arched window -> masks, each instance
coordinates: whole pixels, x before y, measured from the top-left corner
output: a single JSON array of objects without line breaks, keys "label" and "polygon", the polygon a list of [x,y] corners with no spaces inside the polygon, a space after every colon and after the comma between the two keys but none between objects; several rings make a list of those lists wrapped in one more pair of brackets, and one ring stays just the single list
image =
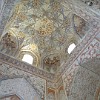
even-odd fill
[{"label": "arched window", "polygon": [[76,46],[73,42],[68,48],[68,52],[69,54],[73,51]]},{"label": "arched window", "polygon": [[25,54],[22,59],[22,61],[26,62],[30,64],[34,63],[33,62],[33,57],[31,55],[27,54]]}]

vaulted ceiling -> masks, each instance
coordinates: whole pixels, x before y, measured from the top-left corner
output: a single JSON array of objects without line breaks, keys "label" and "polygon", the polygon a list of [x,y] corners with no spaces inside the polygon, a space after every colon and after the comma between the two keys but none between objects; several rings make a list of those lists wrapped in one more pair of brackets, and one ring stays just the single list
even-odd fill
[{"label": "vaulted ceiling", "polygon": [[1,35],[0,50],[0,51],[16,58],[17,59],[22,60],[22,59],[25,54],[28,54],[32,56],[33,58],[33,63],[32,65],[43,69],[52,73],[55,73],[62,63],[63,63],[67,60],[70,55],[68,52],[68,48],[73,42],[76,46],[82,38],[89,29],[88,24],[85,20],[78,16],[74,14],[72,7],[71,8],[67,0],[22,0],[16,4],[9,15],[9,19],[5,27],[3,34]]}]

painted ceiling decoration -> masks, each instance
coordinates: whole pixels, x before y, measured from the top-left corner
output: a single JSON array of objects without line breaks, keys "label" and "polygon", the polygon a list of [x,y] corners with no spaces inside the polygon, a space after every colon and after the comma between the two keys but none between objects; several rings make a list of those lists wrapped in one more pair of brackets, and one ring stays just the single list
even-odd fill
[{"label": "painted ceiling decoration", "polygon": [[57,71],[58,67],[56,66],[60,66],[60,55],[55,53],[55,54],[48,55],[48,56],[44,58],[43,63],[44,69],[46,69],[48,71],[53,73]]},{"label": "painted ceiling decoration", "polygon": [[87,22],[86,24],[86,21],[80,17],[74,14],[73,17],[74,22],[73,20],[76,33],[80,36],[78,37],[82,38],[85,34],[85,32],[89,30],[89,27],[87,26],[89,26]]},{"label": "painted ceiling decoration", "polygon": [[2,38],[2,43],[4,44],[5,48],[7,48],[12,49],[17,47],[17,45],[15,39],[16,39],[12,34],[8,33]]},{"label": "painted ceiling decoration", "polygon": [[87,24],[87,22],[83,19],[73,13],[73,11],[66,0],[21,0],[20,2],[16,4],[16,5],[12,11],[9,19],[7,24],[6,25],[4,32],[1,37],[0,50],[4,53],[8,54],[8,55],[16,57],[18,59],[22,60],[23,56],[26,54],[33,56],[33,63],[32,65],[36,66],[50,72],[54,73],[66,59],[68,59],[69,56],[68,51],[68,47],[73,43],[77,44],[84,35],[87,30],[85,28]]}]

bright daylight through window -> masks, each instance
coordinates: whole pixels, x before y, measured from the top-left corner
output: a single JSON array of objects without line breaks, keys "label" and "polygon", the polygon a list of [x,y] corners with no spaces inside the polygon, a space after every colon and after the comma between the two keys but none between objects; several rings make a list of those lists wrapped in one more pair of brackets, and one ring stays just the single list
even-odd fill
[{"label": "bright daylight through window", "polygon": [[22,61],[26,62],[30,64],[34,63],[33,62],[33,57],[31,55],[27,54],[25,54],[22,59]]},{"label": "bright daylight through window", "polygon": [[76,46],[73,42],[68,48],[68,52],[69,54],[73,51]]}]

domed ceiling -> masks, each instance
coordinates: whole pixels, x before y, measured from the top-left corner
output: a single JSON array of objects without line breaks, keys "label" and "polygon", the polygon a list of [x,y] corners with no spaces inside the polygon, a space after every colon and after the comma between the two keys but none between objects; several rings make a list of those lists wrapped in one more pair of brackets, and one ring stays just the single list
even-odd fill
[{"label": "domed ceiling", "polygon": [[30,54],[33,58],[33,63],[32,65],[43,69],[52,73],[55,73],[62,63],[63,63],[68,59],[69,55],[67,50],[68,50],[69,45],[73,43],[77,44],[80,40],[85,34],[87,24],[84,19],[81,18],[73,13],[72,8],[71,8],[66,0],[21,0],[13,9],[10,16],[9,20],[6,26],[5,27],[4,33],[2,34],[1,39],[0,49],[2,52],[14,57],[20,60],[22,60],[23,56],[26,54]]}]

